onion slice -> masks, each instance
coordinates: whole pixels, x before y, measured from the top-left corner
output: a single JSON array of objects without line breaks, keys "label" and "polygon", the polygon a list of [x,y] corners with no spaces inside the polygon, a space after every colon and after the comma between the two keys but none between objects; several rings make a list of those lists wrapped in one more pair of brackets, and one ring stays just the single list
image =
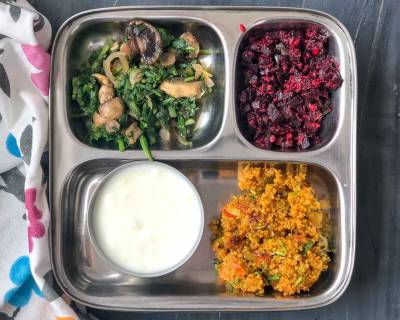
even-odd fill
[{"label": "onion slice", "polygon": [[202,65],[200,64],[193,64],[192,67],[195,71],[194,79],[197,80],[198,80],[205,70],[204,69]]},{"label": "onion slice", "polygon": [[129,64],[126,56],[123,52],[119,51],[115,52],[112,52],[105,60],[103,64],[104,70],[107,77],[113,82],[115,81],[115,78],[111,70],[111,66],[112,62],[116,59],[119,59],[123,73],[126,73],[129,69]]},{"label": "onion slice", "polygon": [[167,141],[171,140],[170,139],[170,134],[169,130],[165,129],[167,128],[162,127],[159,132],[159,136],[160,136],[162,140]]}]

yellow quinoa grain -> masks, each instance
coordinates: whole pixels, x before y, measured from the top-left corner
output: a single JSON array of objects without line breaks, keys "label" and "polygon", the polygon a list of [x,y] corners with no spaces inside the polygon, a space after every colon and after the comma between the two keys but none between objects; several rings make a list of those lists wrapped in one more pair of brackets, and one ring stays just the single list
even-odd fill
[{"label": "yellow quinoa grain", "polygon": [[315,196],[313,188],[306,182],[307,168],[303,165],[290,165],[284,170],[265,165],[248,164],[238,168],[238,184],[242,194],[233,196],[227,204],[222,208],[220,218],[211,224],[213,236],[212,248],[215,254],[217,261],[216,269],[220,278],[228,284],[234,293],[250,293],[263,294],[265,289],[269,286],[285,295],[291,295],[309,290],[323,271],[327,270],[330,259],[328,253],[328,244],[326,234],[322,231],[330,229],[324,226],[324,210],[330,206],[325,200],[320,202]]}]

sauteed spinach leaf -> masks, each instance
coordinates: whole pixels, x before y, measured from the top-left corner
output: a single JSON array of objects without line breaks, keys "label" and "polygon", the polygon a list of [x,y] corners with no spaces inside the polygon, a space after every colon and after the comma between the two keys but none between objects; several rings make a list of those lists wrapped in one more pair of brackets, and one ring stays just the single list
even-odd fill
[{"label": "sauteed spinach leaf", "polygon": [[[123,42],[108,43],[91,54],[79,73],[72,80],[72,97],[81,111],[78,115],[82,119],[81,123],[87,132],[87,140],[93,145],[105,144],[111,147],[117,147],[121,151],[136,145],[142,148],[147,158],[151,159],[150,146],[156,144],[161,140],[175,139],[184,146],[190,146],[199,107],[198,101],[202,95],[212,92],[212,75],[200,64],[197,56],[199,51],[198,40],[189,32],[176,37],[163,28],[156,28],[145,22],[134,21]],[[153,33],[152,37],[161,41],[149,44],[148,48],[138,47],[138,43],[145,44],[139,37]],[[157,57],[144,57],[153,46]],[[198,46],[194,48],[185,37]],[[144,62],[155,60],[151,64]]]}]

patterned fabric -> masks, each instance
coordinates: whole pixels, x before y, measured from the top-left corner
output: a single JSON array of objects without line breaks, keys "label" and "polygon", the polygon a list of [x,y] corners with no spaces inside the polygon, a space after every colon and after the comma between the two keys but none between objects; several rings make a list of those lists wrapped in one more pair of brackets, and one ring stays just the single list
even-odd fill
[{"label": "patterned fabric", "polygon": [[47,107],[49,78],[50,57],[47,52],[51,39],[51,28],[47,20],[33,9],[25,0],[0,0],[0,254],[1,258],[0,269],[0,320],[53,319],[74,320],[78,318],[72,308],[60,295],[60,290],[54,286],[49,257],[48,232],[50,218],[45,189],[46,185],[40,161],[47,159],[46,150],[48,127],[48,111]]}]

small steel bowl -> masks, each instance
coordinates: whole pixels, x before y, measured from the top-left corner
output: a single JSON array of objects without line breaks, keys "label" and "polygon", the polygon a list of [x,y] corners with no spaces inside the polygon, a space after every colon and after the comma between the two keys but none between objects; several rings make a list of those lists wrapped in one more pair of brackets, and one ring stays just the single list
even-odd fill
[{"label": "small steel bowl", "polygon": [[[108,173],[100,182],[96,187],[89,201],[88,224],[88,233],[91,241],[96,251],[103,259],[107,263],[116,270],[137,277],[144,278],[157,277],[165,275],[174,271],[180,267],[189,260],[196,250],[202,237],[204,226],[204,210],[201,198],[197,190],[192,183],[183,173],[171,166],[164,163],[152,161],[135,161],[120,166]],[[97,241],[96,236],[93,219],[96,200],[105,184],[115,175],[125,169],[134,166],[143,166],[141,165],[152,166],[158,166],[170,170],[182,178],[193,191],[197,198],[200,206],[200,221],[197,236],[190,251],[186,254],[184,258],[178,261],[171,267],[167,269],[150,273],[140,273],[125,269],[116,263],[106,255]]]}]

